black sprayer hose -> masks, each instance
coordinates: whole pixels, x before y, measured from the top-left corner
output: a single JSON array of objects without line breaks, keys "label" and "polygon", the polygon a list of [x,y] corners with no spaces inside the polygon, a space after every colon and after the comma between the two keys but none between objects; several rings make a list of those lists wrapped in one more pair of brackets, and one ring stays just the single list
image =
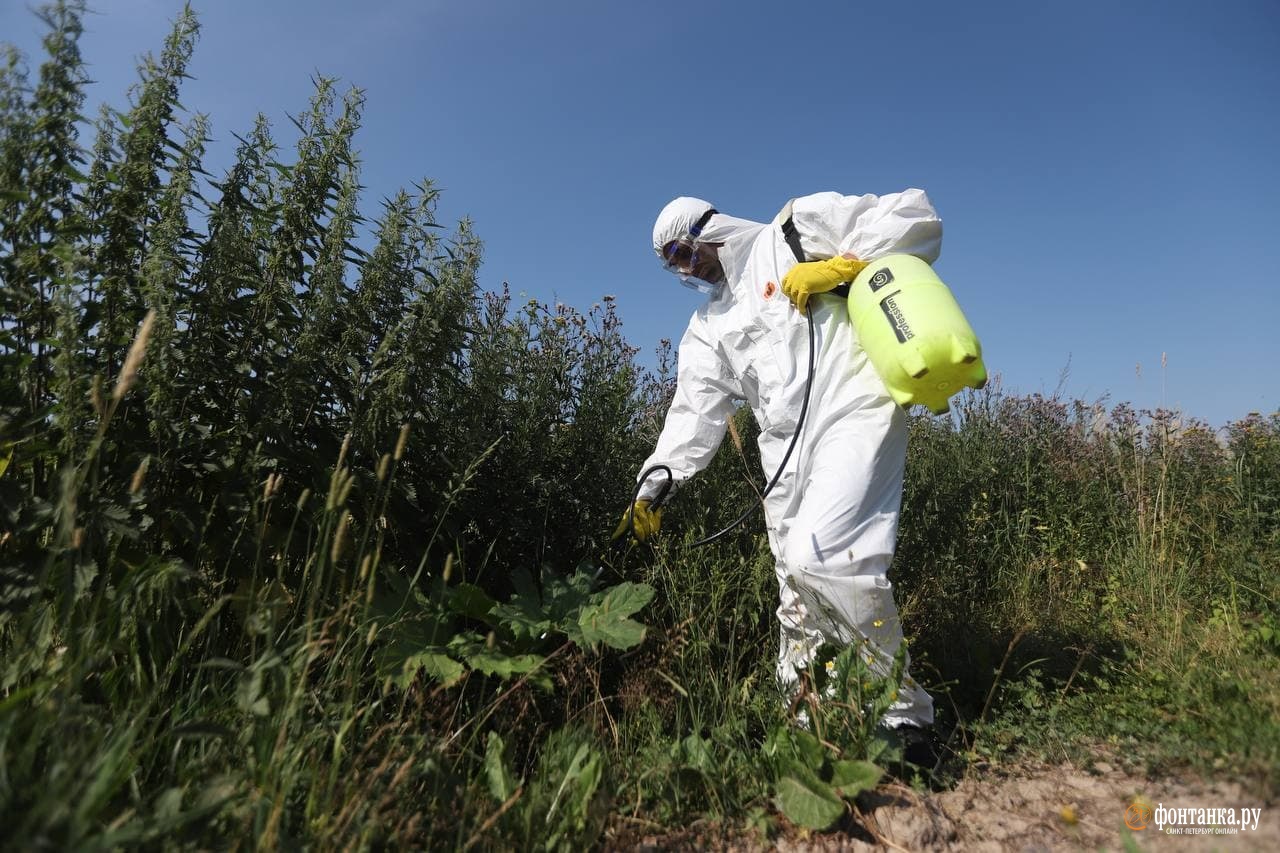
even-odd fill
[{"label": "black sprayer hose", "polygon": [[[809,405],[816,362],[814,322],[811,308],[806,312],[809,334],[809,350],[808,371],[803,402],[797,421],[793,437],[777,470],[760,495],[760,500],[752,504],[746,511],[730,524],[716,533],[694,542],[690,547],[699,547],[717,540],[737,527],[763,506],[763,500],[777,484],[781,477],[800,437]],[[672,486],[674,478],[671,469],[662,463],[646,469],[639,478],[632,502],[633,508],[648,477],[656,471],[665,471],[668,479],[652,503],[655,508],[661,506]],[[634,537],[634,509],[629,516],[629,535]]]}]

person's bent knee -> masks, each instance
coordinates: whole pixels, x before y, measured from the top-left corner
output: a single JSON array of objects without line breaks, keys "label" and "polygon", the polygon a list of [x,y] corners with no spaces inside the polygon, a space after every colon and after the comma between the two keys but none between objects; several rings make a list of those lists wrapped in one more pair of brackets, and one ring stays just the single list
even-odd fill
[{"label": "person's bent knee", "polygon": [[802,531],[792,531],[784,544],[784,552],[788,573],[802,577],[808,576],[835,579],[859,576],[885,576],[892,561],[892,554],[878,553],[860,557],[847,553],[825,555],[813,543],[812,536]]}]

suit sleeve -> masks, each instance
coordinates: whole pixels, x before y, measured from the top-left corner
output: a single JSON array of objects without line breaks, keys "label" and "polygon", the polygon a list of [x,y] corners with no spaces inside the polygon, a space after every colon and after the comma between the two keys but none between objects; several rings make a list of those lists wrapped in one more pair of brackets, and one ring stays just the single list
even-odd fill
[{"label": "suit sleeve", "polygon": [[933,264],[941,250],[942,223],[925,192],[919,189],[908,189],[901,192],[884,195],[845,196],[832,192],[820,193],[796,199],[793,206],[793,216],[808,258],[819,259],[849,253],[864,261],[890,254],[911,254]]},{"label": "suit sleeve", "polygon": [[[655,450],[642,466],[641,473],[656,465],[665,465],[671,468],[674,489],[709,465],[722,442],[735,400],[743,397],[737,383],[709,340],[700,318],[695,314],[678,348],[677,387]],[[651,499],[661,491],[666,479],[665,472],[655,472],[646,479],[639,495],[640,499]]]}]

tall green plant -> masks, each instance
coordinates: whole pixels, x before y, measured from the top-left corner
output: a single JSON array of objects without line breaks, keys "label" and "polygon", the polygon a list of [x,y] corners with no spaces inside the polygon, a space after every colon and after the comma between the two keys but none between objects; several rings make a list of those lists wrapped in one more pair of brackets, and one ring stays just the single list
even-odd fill
[{"label": "tall green plant", "polygon": [[101,270],[100,291],[102,303],[102,317],[98,340],[97,364],[103,375],[112,376],[120,365],[119,359],[146,304],[140,277],[150,244],[156,239],[153,231],[160,218],[158,209],[162,186],[174,143],[168,132],[179,106],[179,89],[200,28],[189,6],[177,18],[158,59],[146,56],[140,69],[141,76],[130,111],[121,116],[120,160],[116,166],[116,178],[105,200],[97,258]]}]

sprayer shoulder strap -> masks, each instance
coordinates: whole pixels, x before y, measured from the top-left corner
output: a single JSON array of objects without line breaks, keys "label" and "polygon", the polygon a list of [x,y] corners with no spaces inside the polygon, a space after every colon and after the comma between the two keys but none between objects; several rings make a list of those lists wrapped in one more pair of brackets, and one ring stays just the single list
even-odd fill
[{"label": "sprayer shoulder strap", "polygon": [[[801,243],[799,232],[795,224],[792,210],[795,199],[790,199],[779,214],[781,221],[781,229],[784,239],[795,257],[798,263],[803,263],[808,260]],[[851,286],[847,283],[843,283],[830,291],[843,297],[847,297]]]},{"label": "sprayer shoulder strap", "polygon": [[794,223],[793,210],[794,199],[790,199],[784,206],[779,216],[781,220],[781,229],[784,239],[790,248],[799,264],[807,261],[801,242],[799,232]]}]

